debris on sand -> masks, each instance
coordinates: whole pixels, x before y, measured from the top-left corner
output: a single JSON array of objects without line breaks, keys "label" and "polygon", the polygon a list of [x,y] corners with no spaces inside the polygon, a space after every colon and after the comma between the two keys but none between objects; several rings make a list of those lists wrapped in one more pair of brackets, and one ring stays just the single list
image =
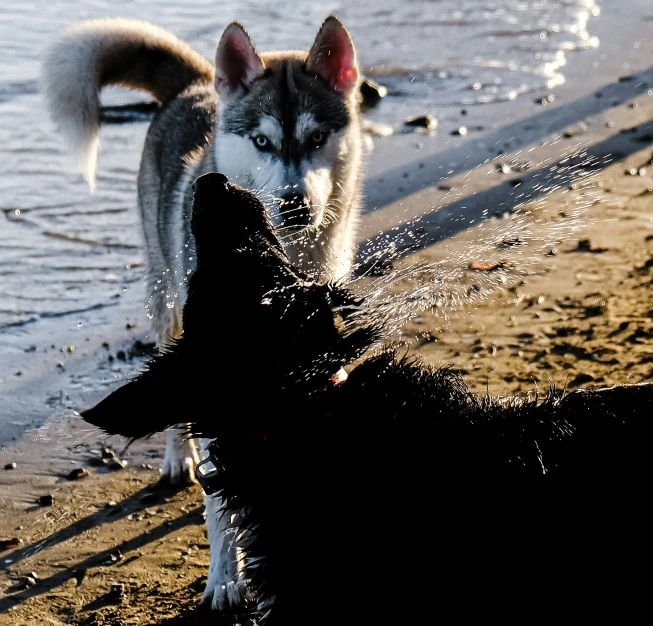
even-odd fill
[{"label": "debris on sand", "polygon": [[100,467],[104,466],[111,470],[115,470],[122,469],[128,465],[127,461],[123,459],[120,459],[116,452],[112,448],[106,447],[102,449],[100,456],[94,455],[88,458],[88,463],[93,466]]},{"label": "debris on sand", "polygon": [[438,120],[430,115],[423,115],[415,117],[406,119],[404,123],[407,127],[408,126],[423,128],[430,130],[434,130],[438,125]]},{"label": "debris on sand", "polygon": [[20,538],[15,537],[7,539],[0,539],[0,550],[6,550],[18,546],[21,542]]},{"label": "debris on sand", "polygon": [[67,476],[67,480],[79,480],[90,476],[90,473],[84,468],[76,468],[71,470]]},{"label": "debris on sand", "polygon": [[10,462],[12,463],[9,463],[4,466],[4,470],[11,470],[16,469],[17,465],[15,462]]},{"label": "debris on sand", "polygon": [[50,494],[46,494],[48,495],[43,495],[38,498],[38,504],[42,506],[52,506],[54,502],[54,496]]},{"label": "debris on sand", "polygon": [[360,88],[360,93],[362,97],[361,106],[361,110],[364,112],[376,106],[380,101],[383,98],[387,95],[387,88],[366,77],[361,83]]},{"label": "debris on sand", "polygon": [[523,245],[526,243],[518,237],[513,237],[511,238],[506,238],[497,244],[498,249],[507,249]]},{"label": "debris on sand", "polygon": [[502,268],[506,266],[506,260],[501,260],[497,262],[477,261],[471,261],[468,266],[468,269],[476,271],[491,271]]},{"label": "debris on sand", "polygon": [[116,470],[123,469],[129,464],[125,459],[121,459],[116,455],[115,455],[108,460],[108,466],[107,464],[108,469],[112,470]]},{"label": "debris on sand", "polygon": [[579,240],[576,251],[583,251],[595,253],[600,253],[608,251],[610,248],[602,246],[597,246],[591,243],[591,239],[583,239]]},{"label": "debris on sand", "polygon": [[36,585],[36,581],[35,577],[31,576],[26,576],[21,579],[19,583],[20,587],[24,589],[27,588],[32,587]]},{"label": "debris on sand", "polygon": [[545,96],[537,98],[534,102],[537,104],[545,105],[554,101],[555,99],[555,95],[553,94],[548,94]]}]

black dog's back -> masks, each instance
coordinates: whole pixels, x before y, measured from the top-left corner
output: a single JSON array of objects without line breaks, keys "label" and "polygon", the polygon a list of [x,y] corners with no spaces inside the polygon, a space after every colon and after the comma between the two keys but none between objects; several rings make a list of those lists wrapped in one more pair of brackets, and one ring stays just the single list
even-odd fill
[{"label": "black dog's back", "polygon": [[[541,400],[494,399],[471,394],[460,377],[401,357],[389,346],[353,367],[355,360],[380,337],[382,321],[344,286],[312,284],[288,263],[258,201],[216,174],[197,181],[194,221],[199,267],[191,279],[184,315],[184,337],[150,365],[150,370],[83,415],[91,422],[123,435],[140,436],[197,415],[194,432],[216,439],[213,460],[219,471],[212,485],[222,490],[231,512],[245,512],[242,527],[250,530],[247,551],[254,606],[275,598],[268,625],[400,623],[419,620],[463,621],[494,618],[527,623],[552,615],[588,620],[591,614],[615,605],[627,610],[646,599],[640,567],[648,562],[649,425],[653,407],[653,384],[565,394],[552,390]],[[240,387],[245,382],[251,391],[240,398],[240,419],[225,421],[204,407],[220,402],[215,391]],[[216,290],[245,325],[239,332],[215,339]],[[235,216],[220,247],[211,246],[220,213]],[[160,390],[184,380],[183,405],[173,405]],[[336,386],[330,377],[346,364],[352,369],[346,382]],[[216,381],[216,358],[230,365]],[[146,412],[151,420],[139,423],[139,415]]]},{"label": "black dog's back", "polygon": [[616,598],[647,597],[640,569],[648,552],[648,505],[646,495],[650,479],[647,418],[631,410],[636,407],[651,414],[653,391],[649,385],[570,394],[554,393],[542,402],[502,404],[469,394],[458,376],[404,362],[389,351],[355,368],[347,382],[322,400],[323,412],[310,411],[268,438],[244,463],[227,464],[223,485],[236,501],[249,507],[248,525],[256,529],[248,554],[259,563],[252,580],[261,597],[277,596],[269,624],[397,623],[434,618],[453,620],[512,618],[528,623],[560,609],[585,610],[584,617]]}]

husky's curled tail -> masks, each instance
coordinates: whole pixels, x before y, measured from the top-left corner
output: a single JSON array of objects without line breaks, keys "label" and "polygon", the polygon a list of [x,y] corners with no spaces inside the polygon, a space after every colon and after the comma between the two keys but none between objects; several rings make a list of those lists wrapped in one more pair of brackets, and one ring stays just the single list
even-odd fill
[{"label": "husky's curled tail", "polygon": [[144,21],[120,19],[98,19],[74,25],[51,47],[43,69],[43,78],[48,105],[53,119],[78,157],[83,174],[90,186],[94,185],[97,154],[99,143],[98,134],[100,122],[99,93],[104,86],[115,85],[146,91],[162,104],[175,97],[187,86],[197,81],[212,83],[215,71],[211,63],[169,32]]}]

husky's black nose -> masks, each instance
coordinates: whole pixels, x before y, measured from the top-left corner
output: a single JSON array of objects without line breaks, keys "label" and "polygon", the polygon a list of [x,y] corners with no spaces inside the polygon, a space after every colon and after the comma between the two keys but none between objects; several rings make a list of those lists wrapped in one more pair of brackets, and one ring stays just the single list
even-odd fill
[{"label": "husky's black nose", "polygon": [[302,229],[310,226],[311,212],[308,200],[303,196],[295,194],[288,194],[281,197],[279,201],[280,215],[283,224],[283,228],[294,229]]}]

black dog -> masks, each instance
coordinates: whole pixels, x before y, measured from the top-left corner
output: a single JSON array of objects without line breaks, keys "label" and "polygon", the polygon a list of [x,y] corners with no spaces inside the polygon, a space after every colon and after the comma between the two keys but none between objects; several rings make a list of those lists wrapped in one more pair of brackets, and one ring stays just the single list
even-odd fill
[{"label": "black dog", "polygon": [[[265,624],[371,624],[502,619],[521,623],[609,616],[616,609],[622,622],[628,613],[647,606],[651,519],[648,498],[651,474],[649,447],[653,384],[564,393],[553,389],[536,401],[471,395],[460,376],[424,366],[386,345],[358,364],[353,363],[383,338],[383,321],[344,286],[314,284],[289,264],[257,198],[228,184],[223,176],[211,174],[197,180],[193,221],[199,267],[190,280],[182,339],[150,363],[149,370],[82,415],[110,433],[137,438],[198,416],[192,433],[216,439],[210,448],[217,473],[203,483],[225,497],[230,512],[241,512],[239,526],[247,531],[247,573],[254,604],[268,612]],[[238,406],[225,411],[221,388],[243,391]],[[351,371],[346,381],[335,385],[333,375],[346,365]]]}]

